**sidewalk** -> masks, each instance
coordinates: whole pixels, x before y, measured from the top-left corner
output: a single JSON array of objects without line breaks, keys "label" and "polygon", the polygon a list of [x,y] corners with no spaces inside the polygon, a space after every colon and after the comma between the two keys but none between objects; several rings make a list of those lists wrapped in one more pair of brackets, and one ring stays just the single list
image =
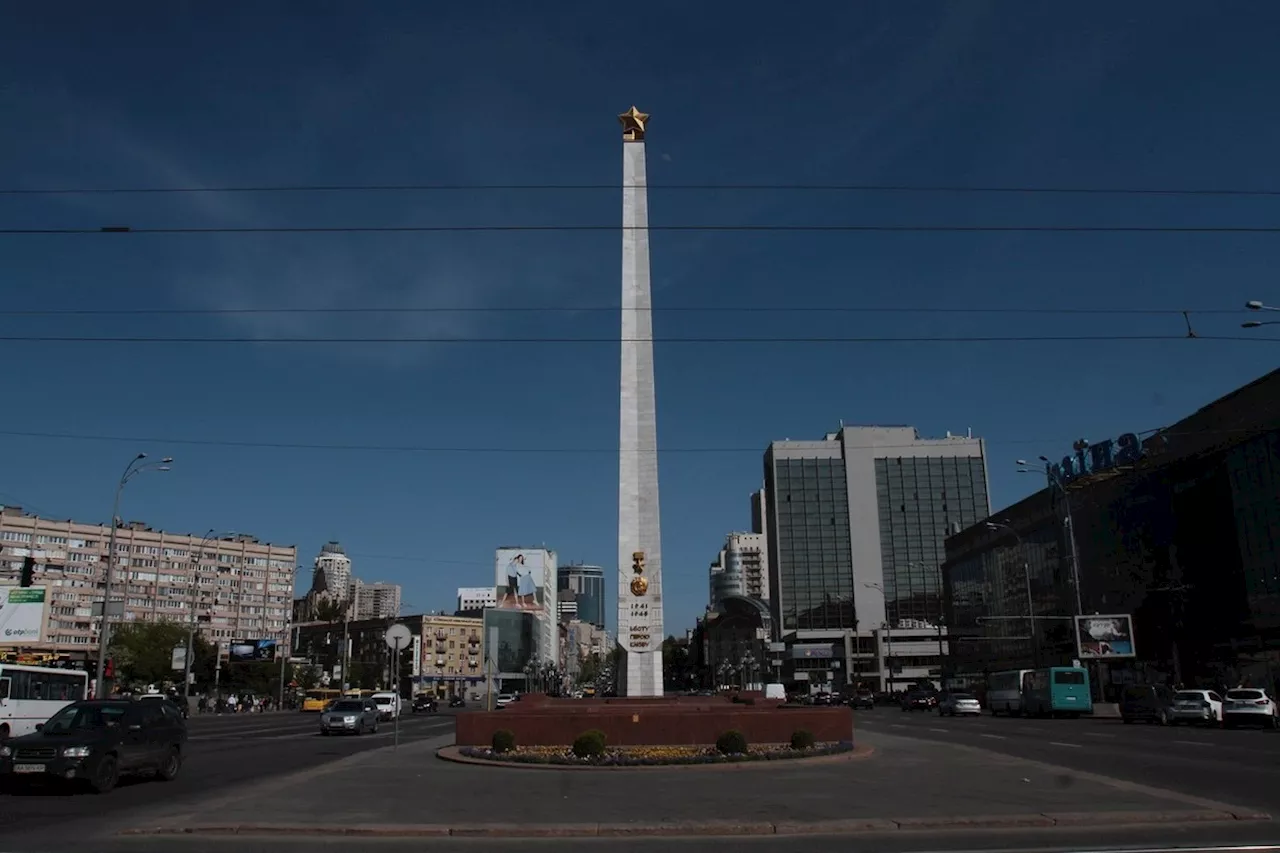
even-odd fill
[{"label": "sidewalk", "polygon": [[[202,801],[198,810],[161,807],[117,829],[127,833],[354,834],[397,836],[448,835],[536,836],[561,835],[783,834],[920,829],[1116,825],[1266,819],[1251,810],[967,747],[865,733],[858,740],[876,751],[864,760],[755,767],[593,772],[485,767],[450,763],[435,758],[435,750],[452,742],[444,737],[358,754],[320,768],[245,786],[234,793]],[[199,773],[194,763],[185,772]]]}]

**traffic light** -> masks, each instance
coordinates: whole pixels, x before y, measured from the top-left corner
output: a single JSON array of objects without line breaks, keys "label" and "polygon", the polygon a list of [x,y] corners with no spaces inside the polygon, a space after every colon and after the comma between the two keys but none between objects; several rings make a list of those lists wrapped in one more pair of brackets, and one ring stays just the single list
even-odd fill
[{"label": "traffic light", "polygon": [[19,587],[31,587],[34,582],[34,574],[35,562],[33,556],[29,555],[24,558],[21,570]]},{"label": "traffic light", "polygon": [[114,679],[115,675],[114,666],[114,662],[112,658],[107,658],[105,664],[104,678],[109,680]]}]

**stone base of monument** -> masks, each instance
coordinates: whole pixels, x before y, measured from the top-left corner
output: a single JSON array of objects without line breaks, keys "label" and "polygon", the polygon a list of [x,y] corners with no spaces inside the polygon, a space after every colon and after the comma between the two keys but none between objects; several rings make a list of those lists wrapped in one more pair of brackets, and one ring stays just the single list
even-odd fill
[{"label": "stone base of monument", "polygon": [[809,731],[817,742],[853,742],[853,713],[849,707],[816,707],[787,705],[755,695],[743,694],[739,703],[727,696],[584,699],[578,700],[526,695],[500,711],[467,711],[456,716],[456,745],[490,747],[494,733],[504,729],[512,732],[518,746],[569,746],[578,736],[590,730],[602,730],[610,747],[640,746],[714,745],[718,737],[730,729],[740,732],[749,744],[787,744],[797,730]]}]

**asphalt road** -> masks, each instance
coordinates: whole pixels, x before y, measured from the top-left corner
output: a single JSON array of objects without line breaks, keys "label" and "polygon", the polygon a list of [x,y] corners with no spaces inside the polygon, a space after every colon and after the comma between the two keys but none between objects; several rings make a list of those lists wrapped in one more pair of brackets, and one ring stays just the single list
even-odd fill
[{"label": "asphalt road", "polygon": [[895,707],[856,712],[855,729],[977,747],[1198,796],[1255,808],[1280,816],[1280,732],[1246,729],[1227,730],[1186,726],[1124,725],[1118,720],[1067,720],[996,717],[939,717],[936,713],[902,712]]},{"label": "asphalt road", "polygon": [[[9,850],[9,838],[30,832],[33,838],[44,837],[67,838],[91,831],[95,820],[109,813],[113,819],[163,802],[177,804],[187,800],[197,800],[230,787],[324,764],[352,754],[392,744],[393,728],[384,722],[376,735],[325,737],[318,733],[318,714],[287,713],[195,716],[189,720],[189,742],[186,760],[178,778],[168,784],[147,778],[121,780],[119,788],[103,796],[77,791],[41,787],[0,795],[0,850]],[[443,713],[426,716],[405,715],[400,722],[401,743],[453,732],[453,715]]]}]

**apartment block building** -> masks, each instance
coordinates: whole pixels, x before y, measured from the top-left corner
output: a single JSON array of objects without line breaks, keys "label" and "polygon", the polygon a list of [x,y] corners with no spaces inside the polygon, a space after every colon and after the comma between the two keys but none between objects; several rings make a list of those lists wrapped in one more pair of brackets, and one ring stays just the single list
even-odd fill
[{"label": "apartment block building", "polygon": [[[225,646],[232,638],[278,638],[287,648],[297,551],[294,545],[275,545],[245,534],[220,538],[152,529],[138,521],[117,527],[114,560],[113,601],[124,613],[112,621],[189,621],[193,612],[202,635]],[[24,512],[20,506],[0,506],[0,584],[17,585],[23,561],[30,556],[35,562],[34,584],[47,590],[42,629],[37,639],[23,638],[22,651],[88,657],[97,650],[100,617],[94,615],[95,604],[101,605],[111,531],[109,526],[44,518]],[[0,636],[0,648],[13,647]]]},{"label": "apartment block building", "polygon": [[357,578],[352,578],[349,585],[348,599],[352,604],[353,618],[361,619],[393,618],[398,616],[401,606],[401,585],[382,582],[367,583]]}]

